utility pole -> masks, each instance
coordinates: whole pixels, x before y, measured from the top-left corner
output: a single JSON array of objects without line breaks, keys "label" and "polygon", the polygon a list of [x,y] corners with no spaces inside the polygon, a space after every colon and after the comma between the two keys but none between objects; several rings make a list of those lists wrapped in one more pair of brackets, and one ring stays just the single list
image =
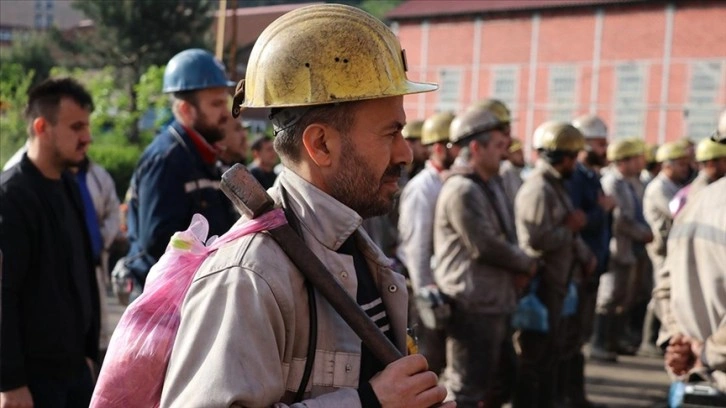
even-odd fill
[{"label": "utility pole", "polygon": [[237,7],[237,0],[230,0],[232,10],[231,29],[231,36],[230,59],[230,73],[232,81],[238,81],[237,74],[237,63],[236,59],[237,49],[237,13],[236,15]]},{"label": "utility pole", "polygon": [[221,61],[223,59],[224,45],[224,40],[226,17],[226,10],[227,0],[220,0],[218,15],[217,29],[215,57]]}]

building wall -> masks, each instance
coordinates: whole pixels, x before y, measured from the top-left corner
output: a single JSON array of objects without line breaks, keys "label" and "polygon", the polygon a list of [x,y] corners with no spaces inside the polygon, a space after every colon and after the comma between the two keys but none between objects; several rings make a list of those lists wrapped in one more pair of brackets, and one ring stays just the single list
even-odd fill
[{"label": "building wall", "polygon": [[396,22],[393,27],[406,51],[411,79],[440,83],[439,92],[406,97],[405,106],[409,119],[422,118],[440,110],[461,111],[473,102],[489,97],[498,97],[510,105],[514,115],[513,132],[531,146],[531,136],[536,126],[548,119],[568,120],[582,113],[598,113],[609,125],[612,137],[639,136],[654,144],[687,136],[697,139],[707,136],[715,128],[718,112],[726,106],[726,3],[715,1],[678,1],[676,6],[665,2],[637,3],[603,7],[524,12],[477,17],[467,17]]}]

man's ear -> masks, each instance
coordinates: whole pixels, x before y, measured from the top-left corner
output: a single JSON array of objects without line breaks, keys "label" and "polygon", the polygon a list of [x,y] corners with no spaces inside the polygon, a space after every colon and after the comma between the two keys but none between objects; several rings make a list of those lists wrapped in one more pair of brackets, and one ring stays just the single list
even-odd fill
[{"label": "man's ear", "polygon": [[190,103],[186,101],[182,100],[183,101],[179,101],[178,110],[181,115],[185,120],[189,122],[193,122],[196,118],[197,112],[196,108]]},{"label": "man's ear", "polygon": [[37,136],[41,136],[45,134],[47,130],[47,128],[49,124],[47,120],[43,117],[41,116],[33,120],[32,125],[33,134],[37,137]]},{"label": "man's ear", "polygon": [[330,143],[332,142],[334,130],[330,127],[323,124],[314,123],[308,126],[304,131],[302,137],[303,146],[308,155],[318,167],[327,167],[331,166],[333,161],[330,149],[331,148]]}]

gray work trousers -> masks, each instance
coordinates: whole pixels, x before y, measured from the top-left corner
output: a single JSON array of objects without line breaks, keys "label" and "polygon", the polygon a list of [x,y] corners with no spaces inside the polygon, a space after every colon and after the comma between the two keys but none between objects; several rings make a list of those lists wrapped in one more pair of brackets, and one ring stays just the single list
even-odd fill
[{"label": "gray work trousers", "polygon": [[451,320],[446,341],[446,354],[447,364],[445,372],[445,384],[449,395],[448,399],[456,400],[458,408],[477,408],[482,401],[488,400],[493,377],[502,352],[502,344],[507,333],[509,314],[488,314],[468,312],[453,306]]}]

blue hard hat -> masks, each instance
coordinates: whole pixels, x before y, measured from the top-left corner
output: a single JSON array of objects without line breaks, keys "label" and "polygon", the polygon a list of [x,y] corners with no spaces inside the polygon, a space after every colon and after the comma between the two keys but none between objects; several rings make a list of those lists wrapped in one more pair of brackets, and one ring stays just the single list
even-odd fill
[{"label": "blue hard hat", "polygon": [[230,87],[235,86],[234,82],[228,80],[224,67],[221,62],[214,57],[210,52],[202,49],[187,49],[177,54],[170,60],[165,69],[163,81],[163,92],[167,93],[183,91],[189,91],[201,89],[223,87]]}]

